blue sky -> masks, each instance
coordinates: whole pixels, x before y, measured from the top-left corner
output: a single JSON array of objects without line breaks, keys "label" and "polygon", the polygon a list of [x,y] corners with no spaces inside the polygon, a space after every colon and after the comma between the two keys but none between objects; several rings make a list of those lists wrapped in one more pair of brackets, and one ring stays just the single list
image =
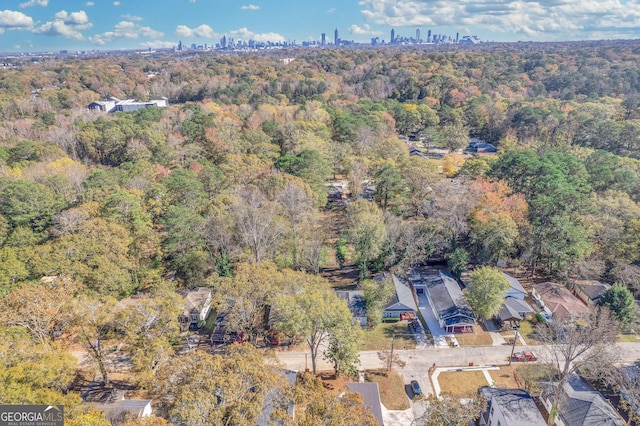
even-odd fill
[{"label": "blue sky", "polygon": [[478,35],[482,40],[509,41],[525,40],[538,41],[561,41],[566,40],[636,38],[640,37],[640,0],[347,0],[151,0],[0,0],[0,51],[40,51],[65,49],[74,50],[171,47],[181,40],[186,44],[216,44],[223,35],[243,40],[302,41],[320,40],[320,33],[326,32],[328,40],[333,40],[333,31],[337,26],[342,39],[366,42],[376,36],[387,41],[392,27],[398,35],[413,36],[419,27],[423,39],[430,28],[434,34]]}]

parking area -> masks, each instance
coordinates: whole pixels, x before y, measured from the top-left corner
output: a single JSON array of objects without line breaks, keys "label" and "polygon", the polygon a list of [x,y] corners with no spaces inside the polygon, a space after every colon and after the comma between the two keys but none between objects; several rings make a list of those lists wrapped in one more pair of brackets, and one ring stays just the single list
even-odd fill
[{"label": "parking area", "polygon": [[448,348],[449,346],[446,339],[447,334],[444,329],[440,326],[439,322],[430,306],[430,302],[425,291],[422,293],[418,294],[418,308],[424,319],[431,335],[433,337],[434,347],[439,348]]}]

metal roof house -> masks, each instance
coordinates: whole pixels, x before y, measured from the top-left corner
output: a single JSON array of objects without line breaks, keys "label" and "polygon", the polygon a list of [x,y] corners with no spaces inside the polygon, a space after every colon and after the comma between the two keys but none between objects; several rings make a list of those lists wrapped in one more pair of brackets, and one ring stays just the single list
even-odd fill
[{"label": "metal roof house", "polygon": [[475,317],[469,308],[464,304],[462,291],[457,281],[451,276],[439,270],[439,276],[429,276],[425,278],[426,286],[426,293],[433,311],[441,326],[448,333],[470,333],[474,332],[475,322]]},{"label": "metal roof house", "polygon": [[109,100],[101,101],[95,101],[88,105],[88,109],[91,111],[100,112],[106,112],[111,113],[119,111],[122,112],[134,111],[140,109],[148,107],[166,107],[168,104],[168,98],[164,97],[158,99],[154,99],[147,102],[139,102],[134,99],[121,100],[112,96]]},{"label": "metal roof house", "polygon": [[[418,310],[413,291],[409,283],[401,280],[394,274],[391,274],[392,281],[396,292],[383,311],[383,318],[391,318],[408,319],[414,317]],[[379,280],[384,280],[389,275],[385,274],[381,274],[374,279]]]},{"label": "metal roof house", "polygon": [[364,404],[369,408],[371,412],[376,418],[380,426],[383,426],[383,417],[378,383],[367,383],[351,382],[345,384],[349,391],[355,393],[362,395]]},{"label": "metal roof house", "polygon": [[480,426],[498,425],[505,426],[544,426],[547,424],[542,416],[530,394],[526,391],[522,389],[491,388],[486,386],[478,389],[479,393],[486,398],[488,403],[486,411],[481,414],[479,421]]},{"label": "metal roof house", "polygon": [[364,291],[360,290],[334,290],[339,299],[344,300],[347,304],[353,316],[353,323],[363,326],[367,325],[367,314],[366,305],[364,297]]},{"label": "metal roof house", "polygon": [[[563,386],[563,396],[560,400],[558,415],[555,420],[555,424],[559,426],[622,426],[626,424],[616,411],[603,397],[600,393],[596,391],[585,381],[577,375],[572,375]],[[548,383],[543,386],[543,391],[541,396],[541,400],[547,411],[552,407],[548,396],[555,388],[556,384]]]}]

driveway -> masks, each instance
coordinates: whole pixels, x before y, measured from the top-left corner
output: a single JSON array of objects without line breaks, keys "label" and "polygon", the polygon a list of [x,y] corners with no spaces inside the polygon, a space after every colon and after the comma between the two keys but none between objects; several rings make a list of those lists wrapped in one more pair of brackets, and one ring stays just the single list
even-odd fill
[{"label": "driveway", "polygon": [[446,333],[444,329],[440,326],[439,322],[430,306],[430,301],[426,293],[418,294],[418,307],[434,340],[434,346],[437,348],[447,348],[449,347],[445,339]]}]

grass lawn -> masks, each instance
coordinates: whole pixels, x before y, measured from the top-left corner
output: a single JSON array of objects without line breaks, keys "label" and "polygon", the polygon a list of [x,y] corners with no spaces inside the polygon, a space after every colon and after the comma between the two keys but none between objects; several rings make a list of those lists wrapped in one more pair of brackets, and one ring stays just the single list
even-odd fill
[{"label": "grass lawn", "polygon": [[411,407],[405,390],[405,385],[401,376],[397,372],[391,371],[389,372],[377,370],[370,370],[365,373],[365,380],[368,382],[373,382],[378,383],[381,401],[384,406],[389,410],[405,410]]},{"label": "grass lawn", "polygon": [[623,342],[639,342],[640,340],[637,335],[633,334],[621,334],[619,337],[618,341]]},{"label": "grass lawn", "polygon": [[497,387],[506,388],[519,388],[518,382],[514,379],[515,366],[504,366],[497,370],[488,370],[489,374],[494,381]]},{"label": "grass lawn", "polygon": [[530,345],[539,345],[544,343],[537,341],[534,336],[535,324],[528,320],[523,320],[520,324],[519,330],[525,341]]},{"label": "grass lawn", "polygon": [[[377,350],[391,350],[392,336],[395,334],[405,334],[410,333],[407,321],[398,321],[400,322],[382,323],[374,329],[365,329],[360,350],[362,351]],[[415,338],[411,335],[396,336],[393,348],[397,350],[404,349],[415,349],[416,345]]]},{"label": "grass lawn", "polygon": [[461,371],[441,372],[437,379],[441,389],[441,393],[446,393],[458,398],[468,397],[477,393],[477,389],[482,386],[489,386],[483,372],[474,370],[472,371]]},{"label": "grass lawn", "polygon": [[477,346],[492,345],[493,341],[490,334],[483,330],[479,325],[474,328],[474,333],[465,333],[455,334],[456,339],[461,346]]}]

